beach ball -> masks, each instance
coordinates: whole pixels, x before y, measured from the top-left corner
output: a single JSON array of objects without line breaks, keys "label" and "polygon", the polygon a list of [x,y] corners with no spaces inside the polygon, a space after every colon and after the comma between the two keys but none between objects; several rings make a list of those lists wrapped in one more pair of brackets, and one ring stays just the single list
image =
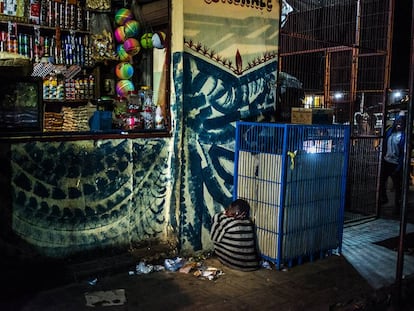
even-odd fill
[{"label": "beach ball", "polygon": [[115,68],[115,72],[116,76],[120,79],[130,79],[133,75],[134,71],[133,67],[130,63],[126,62],[122,62],[122,63],[117,64]]},{"label": "beach ball", "polygon": [[118,56],[120,61],[124,62],[129,61],[131,57],[125,50],[123,44],[118,44],[116,48],[116,52]]},{"label": "beach ball", "polygon": [[133,15],[131,11],[129,9],[125,8],[120,8],[115,14],[115,21],[117,25],[123,25],[128,21],[133,19]]},{"label": "beach ball", "polygon": [[136,90],[131,80],[123,79],[121,80],[119,80],[116,85],[116,91],[119,97],[126,97],[128,94],[128,92]]},{"label": "beach ball", "polygon": [[144,49],[148,49],[152,48],[152,33],[146,33],[142,35],[140,41],[141,45]]},{"label": "beach ball", "polygon": [[125,34],[127,38],[135,37],[138,36],[139,32],[139,23],[135,20],[128,20],[124,25]]},{"label": "beach ball", "polygon": [[152,43],[153,47],[159,49],[163,49],[165,46],[166,35],[164,32],[160,31],[155,33],[152,36]]},{"label": "beach ball", "polygon": [[123,46],[124,46],[124,49],[128,54],[133,56],[134,55],[138,54],[141,48],[139,43],[137,39],[133,38],[129,38],[127,39],[126,39]]},{"label": "beach ball", "polygon": [[125,29],[125,27],[123,26],[118,26],[114,31],[114,36],[116,41],[120,43],[124,42],[126,38]]}]

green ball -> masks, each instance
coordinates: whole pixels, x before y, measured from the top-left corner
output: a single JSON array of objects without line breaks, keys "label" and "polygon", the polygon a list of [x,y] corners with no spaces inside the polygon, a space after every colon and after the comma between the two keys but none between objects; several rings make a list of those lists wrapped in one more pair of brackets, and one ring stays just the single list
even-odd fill
[{"label": "green ball", "polygon": [[140,40],[141,46],[141,47],[145,49],[149,49],[153,48],[152,37],[152,33],[146,33],[142,35]]}]

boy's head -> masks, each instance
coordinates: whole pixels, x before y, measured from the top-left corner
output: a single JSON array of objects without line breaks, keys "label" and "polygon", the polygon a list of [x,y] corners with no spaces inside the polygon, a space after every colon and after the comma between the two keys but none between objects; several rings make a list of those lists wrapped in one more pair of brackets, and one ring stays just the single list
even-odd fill
[{"label": "boy's head", "polygon": [[395,130],[398,131],[404,131],[405,129],[406,122],[406,118],[405,115],[399,115],[395,120]]},{"label": "boy's head", "polygon": [[248,202],[242,199],[237,199],[231,203],[227,209],[226,208],[225,214],[230,217],[241,218],[248,218],[249,216],[250,211],[250,207]]}]

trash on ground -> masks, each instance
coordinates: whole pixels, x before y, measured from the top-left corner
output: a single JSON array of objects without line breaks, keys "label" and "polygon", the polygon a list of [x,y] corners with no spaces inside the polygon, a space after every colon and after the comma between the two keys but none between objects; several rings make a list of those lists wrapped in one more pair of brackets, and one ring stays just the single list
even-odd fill
[{"label": "trash on ground", "polygon": [[261,267],[269,270],[272,270],[272,268],[269,262],[264,260],[261,262]]},{"label": "trash on ground", "polygon": [[218,278],[220,276],[224,274],[222,271],[216,268],[212,267],[205,267],[207,268],[202,268],[195,271],[194,274],[195,276],[203,278],[210,280],[214,280]]},{"label": "trash on ground", "polygon": [[88,280],[88,284],[92,286],[96,285],[98,280],[97,278],[93,278],[93,279]]},{"label": "trash on ground", "polygon": [[203,260],[195,260],[201,258],[196,258],[192,257],[187,260],[187,259],[181,257],[177,257],[172,259],[168,258],[164,260],[164,265],[156,265],[148,264],[144,261],[140,261],[136,266],[135,271],[131,270],[127,274],[131,275],[147,274],[153,272],[166,271],[178,272],[186,274],[192,274],[197,277],[211,280],[215,280],[220,276],[224,274],[222,271],[216,268],[204,265]]},{"label": "trash on ground", "polygon": [[184,273],[188,273],[192,270],[197,267],[197,262],[186,262],[179,270],[179,272]]},{"label": "trash on ground", "polygon": [[102,306],[110,306],[123,305],[126,301],[125,290],[123,289],[117,289],[115,290],[103,291],[87,292],[85,293],[86,305],[87,306],[91,307]]},{"label": "trash on ground", "polygon": [[169,271],[176,271],[180,269],[184,264],[186,261],[186,260],[180,257],[176,257],[175,259],[165,259],[164,263],[165,269],[167,269]]},{"label": "trash on ground", "polygon": [[139,274],[146,274],[150,273],[154,271],[154,266],[150,264],[146,264],[146,263],[142,261],[137,265],[136,266],[136,273]]}]

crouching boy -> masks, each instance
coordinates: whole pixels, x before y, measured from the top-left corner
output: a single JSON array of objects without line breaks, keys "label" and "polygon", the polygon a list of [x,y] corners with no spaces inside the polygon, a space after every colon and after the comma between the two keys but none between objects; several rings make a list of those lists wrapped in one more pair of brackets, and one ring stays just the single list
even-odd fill
[{"label": "crouching boy", "polygon": [[258,269],[260,260],[257,252],[256,241],[256,237],[253,223],[250,218],[250,207],[248,202],[242,199],[237,199],[231,203],[229,207],[225,211],[215,214],[212,219],[211,238],[214,244],[214,251],[221,263],[234,269],[245,271],[252,271]]}]

